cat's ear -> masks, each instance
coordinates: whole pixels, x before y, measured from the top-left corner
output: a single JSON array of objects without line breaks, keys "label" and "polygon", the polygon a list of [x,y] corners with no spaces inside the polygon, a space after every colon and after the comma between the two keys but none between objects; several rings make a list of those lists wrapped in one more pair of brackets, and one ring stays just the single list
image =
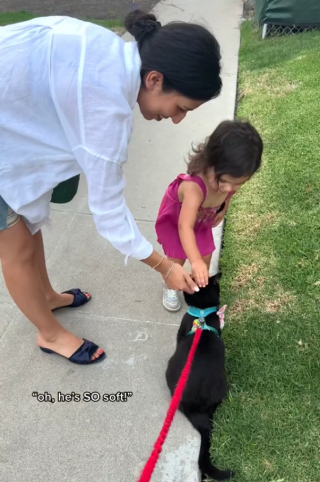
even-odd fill
[{"label": "cat's ear", "polygon": [[222,277],[222,273],[220,272],[218,272],[214,277],[215,282],[219,283]]}]

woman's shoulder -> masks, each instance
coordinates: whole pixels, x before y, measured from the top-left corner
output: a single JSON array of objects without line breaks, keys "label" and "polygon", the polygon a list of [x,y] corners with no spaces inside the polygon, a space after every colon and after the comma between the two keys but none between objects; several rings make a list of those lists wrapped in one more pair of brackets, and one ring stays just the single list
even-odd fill
[{"label": "woman's shoulder", "polygon": [[119,98],[117,103],[120,109],[121,102],[121,98],[125,98],[129,103],[132,110],[135,106],[141,82],[140,70],[141,68],[141,60],[136,42],[126,42],[114,32],[100,26],[88,23],[85,34],[85,52],[84,75],[88,76],[92,82],[109,93],[110,99]]},{"label": "woman's shoulder", "polygon": [[93,23],[89,21],[85,21],[84,23],[85,25],[85,29],[88,39],[93,38],[98,39],[96,38],[100,38],[104,40],[104,42],[112,43],[121,45],[125,45],[125,41],[115,32],[107,28],[103,27],[100,25]]},{"label": "woman's shoulder", "polygon": [[126,52],[125,41],[114,32],[101,26],[86,21],[83,31],[84,42],[86,47],[86,56],[85,61],[92,61],[91,56],[95,57],[97,60],[101,61],[106,65],[114,64],[115,69],[119,65],[124,65],[126,61],[125,50]]}]

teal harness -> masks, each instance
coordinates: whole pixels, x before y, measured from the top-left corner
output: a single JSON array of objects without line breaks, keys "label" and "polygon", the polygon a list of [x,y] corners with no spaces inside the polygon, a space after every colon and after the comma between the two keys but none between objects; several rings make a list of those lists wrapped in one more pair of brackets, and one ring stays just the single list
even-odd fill
[{"label": "teal harness", "polygon": [[194,307],[190,307],[187,313],[194,317],[195,317],[192,328],[188,334],[186,335],[188,336],[194,334],[197,328],[198,329],[199,328],[203,330],[207,330],[213,332],[219,337],[220,337],[218,330],[216,328],[208,326],[205,321],[205,318],[210,314],[214,313],[218,311],[218,307],[214,307],[203,310]]}]

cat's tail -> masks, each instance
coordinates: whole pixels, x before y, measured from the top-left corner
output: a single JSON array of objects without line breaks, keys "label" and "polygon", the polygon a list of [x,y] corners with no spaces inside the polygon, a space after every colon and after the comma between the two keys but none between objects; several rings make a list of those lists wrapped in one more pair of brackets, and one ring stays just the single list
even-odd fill
[{"label": "cat's tail", "polygon": [[205,474],[215,480],[220,481],[231,479],[234,475],[233,471],[227,470],[221,470],[217,468],[211,463],[210,456],[210,445],[212,429],[211,425],[211,421],[209,415],[204,413],[196,413],[185,410],[181,407],[184,414],[196,430],[200,433],[201,439],[201,443],[199,457],[198,462],[200,470],[202,474],[202,478],[204,481]]}]

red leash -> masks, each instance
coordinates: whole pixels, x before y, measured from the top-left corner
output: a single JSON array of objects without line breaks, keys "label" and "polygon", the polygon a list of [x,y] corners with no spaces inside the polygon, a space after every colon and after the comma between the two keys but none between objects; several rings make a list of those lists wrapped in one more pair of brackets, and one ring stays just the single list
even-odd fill
[{"label": "red leash", "polygon": [[162,449],[162,446],[166,438],[176,412],[179,406],[182,396],[191,368],[191,366],[194,356],[202,331],[201,329],[196,329],[193,342],[188,356],[186,364],[182,372],[170,404],[165,421],[161,430],[158,438],[154,446],[154,448],[143,470],[138,482],[149,482],[151,478]]}]

